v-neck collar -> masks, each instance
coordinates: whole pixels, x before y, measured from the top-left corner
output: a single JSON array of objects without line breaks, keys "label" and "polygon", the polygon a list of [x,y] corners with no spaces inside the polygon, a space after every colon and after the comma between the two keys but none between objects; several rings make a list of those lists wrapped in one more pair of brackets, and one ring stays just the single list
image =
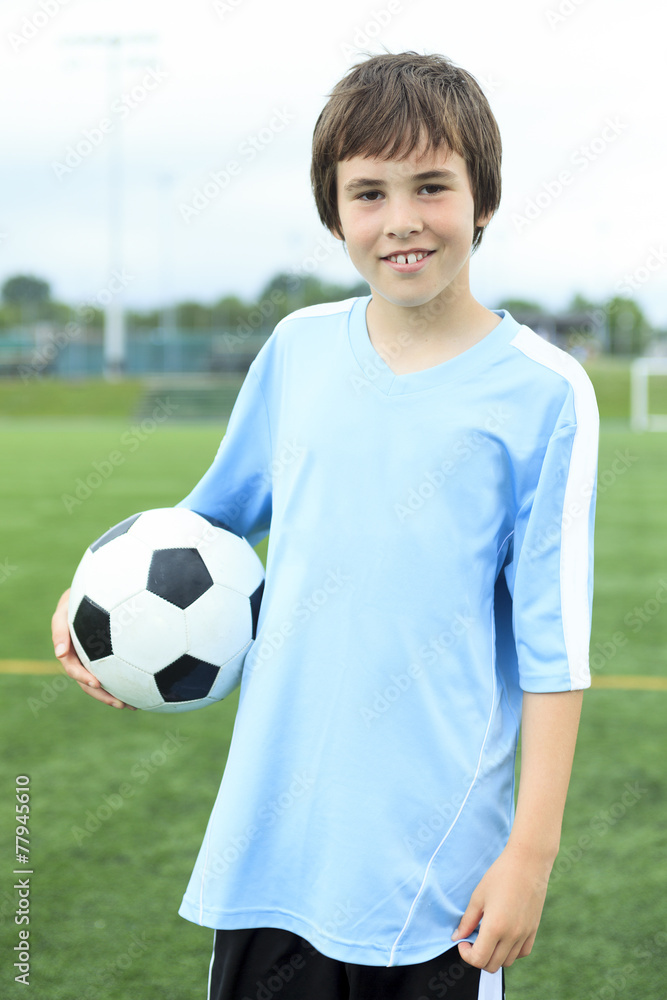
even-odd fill
[{"label": "v-neck collar", "polygon": [[366,378],[373,386],[386,395],[399,395],[427,390],[459,378],[478,367],[482,367],[506,345],[516,333],[520,325],[506,310],[491,310],[502,319],[499,324],[481,340],[456,356],[429,368],[405,374],[396,374],[378,353],[370,340],[366,319],[366,312],[372,296],[357,298],[350,311],[348,325],[350,346],[360,369],[360,376]]}]

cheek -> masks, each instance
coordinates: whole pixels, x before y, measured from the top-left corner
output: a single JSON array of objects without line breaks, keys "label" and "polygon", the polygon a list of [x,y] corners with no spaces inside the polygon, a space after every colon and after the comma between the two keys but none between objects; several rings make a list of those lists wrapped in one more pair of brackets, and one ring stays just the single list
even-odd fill
[{"label": "cheek", "polygon": [[364,249],[372,246],[377,237],[377,228],[372,221],[367,215],[359,216],[352,214],[348,220],[348,232],[349,242],[356,244],[359,248]]},{"label": "cheek", "polygon": [[468,233],[472,234],[475,225],[474,216],[474,206],[471,200],[471,203],[451,205],[447,211],[440,214],[432,220],[432,229],[440,236],[449,240],[454,240],[467,238]]}]

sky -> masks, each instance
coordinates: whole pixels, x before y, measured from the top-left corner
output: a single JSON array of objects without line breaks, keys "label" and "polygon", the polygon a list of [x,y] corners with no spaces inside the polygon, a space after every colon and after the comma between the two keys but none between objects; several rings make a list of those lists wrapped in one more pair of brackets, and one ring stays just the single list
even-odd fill
[{"label": "sky", "polygon": [[276,272],[313,273],[322,280],[353,284],[359,279],[343,248],[320,225],[309,184],[311,132],[329,91],[352,64],[381,50],[442,53],[475,75],[488,97],[504,138],[502,203],[470,265],[473,294],[491,309],[508,297],[535,300],[552,309],[566,308],[575,292],[601,302],[621,293],[635,297],[656,327],[667,328],[667,200],[663,194],[667,139],[664,104],[664,20],[658,0],[486,0],[452,3],[445,0],[339,0],[333,5],[304,0],[193,0],[186,4],[147,0],[6,0],[0,6],[0,114],[2,198],[0,205],[0,283],[16,273],[30,273],[50,281],[53,297],[75,304],[101,301],[106,289],[123,284],[126,305],[144,310],[190,299],[212,302],[229,293],[253,300]]}]

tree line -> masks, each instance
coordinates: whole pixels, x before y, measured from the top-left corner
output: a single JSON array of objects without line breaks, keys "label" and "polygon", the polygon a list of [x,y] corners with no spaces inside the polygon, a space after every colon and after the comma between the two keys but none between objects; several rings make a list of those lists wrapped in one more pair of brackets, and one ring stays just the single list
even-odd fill
[{"label": "tree line", "polygon": [[[369,294],[369,287],[364,281],[349,286],[324,282],[312,275],[302,277],[280,272],[268,282],[255,300],[247,301],[235,295],[226,295],[210,304],[190,300],[178,303],[168,309],[128,310],[126,316],[128,330],[149,331],[169,327],[187,332],[269,330],[284,316],[299,308],[321,302],[338,301],[352,296]],[[636,300],[617,295],[604,302],[595,302],[577,293],[562,312],[573,316],[572,343],[579,344],[589,336],[590,325],[606,330],[606,346],[610,353],[618,355],[634,355],[642,353],[651,339],[666,332],[653,329]],[[80,317],[80,308],[53,299],[49,282],[32,275],[16,275],[5,280],[0,291],[0,335],[14,328],[41,322],[62,326]],[[507,308],[513,315],[541,317],[551,312],[535,301],[508,298],[498,303],[498,308]],[[92,331],[102,331],[104,323],[104,308],[91,302],[86,309],[86,328]],[[576,321],[582,325],[577,330]]]}]

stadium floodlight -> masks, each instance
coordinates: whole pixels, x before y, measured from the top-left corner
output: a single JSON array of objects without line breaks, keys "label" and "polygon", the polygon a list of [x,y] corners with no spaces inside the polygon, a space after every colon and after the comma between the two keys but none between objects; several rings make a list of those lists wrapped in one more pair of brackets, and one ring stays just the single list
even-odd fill
[{"label": "stadium floodlight", "polygon": [[649,381],[651,376],[667,376],[667,357],[641,357],[634,360],[631,366],[631,428],[636,431],[667,431],[667,414],[650,414],[649,399]]},{"label": "stadium floodlight", "polygon": [[[109,274],[123,273],[123,206],[122,189],[123,183],[122,118],[117,126],[108,136],[108,166]],[[127,35],[111,34],[104,35],[79,36],[66,38],[63,44],[95,47],[101,46],[107,49],[107,82],[110,107],[120,91],[122,76],[122,48],[128,45],[153,45],[157,40],[157,35]],[[104,372],[107,379],[116,379],[121,377],[126,367],[126,343],[125,320],[122,290],[118,290],[110,299],[105,308],[104,339]]]}]

